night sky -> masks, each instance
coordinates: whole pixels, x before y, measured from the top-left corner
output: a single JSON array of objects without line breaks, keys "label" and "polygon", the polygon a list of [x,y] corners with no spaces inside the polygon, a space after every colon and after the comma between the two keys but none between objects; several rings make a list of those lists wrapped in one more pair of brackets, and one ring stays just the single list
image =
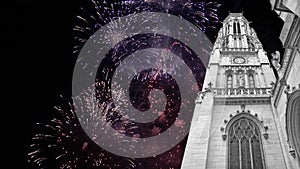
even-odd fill
[{"label": "night sky", "polygon": [[[39,1],[28,0],[16,3],[16,17],[13,22],[15,26],[17,47],[17,59],[21,61],[21,69],[15,77],[18,82],[16,89],[18,94],[16,98],[22,103],[15,105],[18,110],[14,114],[16,116],[14,123],[22,129],[15,132],[16,141],[20,140],[16,150],[11,151],[22,151],[14,153],[19,157],[12,156],[13,159],[21,160],[20,164],[20,168],[30,168],[26,162],[27,160],[28,146],[31,142],[31,138],[35,130],[35,123],[51,119],[54,106],[60,104],[59,94],[67,98],[71,96],[71,84],[73,68],[76,58],[73,53],[74,34],[73,30],[76,14],[83,1],[75,0],[59,0],[43,2]],[[218,14],[221,21],[227,16],[229,12],[243,12],[245,17],[252,22],[250,26],[254,28],[267,54],[279,49],[282,53],[282,45],[279,37],[283,22],[271,8],[268,0],[219,0],[221,6],[218,10]],[[221,25],[215,30],[207,33],[207,34],[213,42],[217,31]],[[12,9],[8,9],[8,15]]]}]

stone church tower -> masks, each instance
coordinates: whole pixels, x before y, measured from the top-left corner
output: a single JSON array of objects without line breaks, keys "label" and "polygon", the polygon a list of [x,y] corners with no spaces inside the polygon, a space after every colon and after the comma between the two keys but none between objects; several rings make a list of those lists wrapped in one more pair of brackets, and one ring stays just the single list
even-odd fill
[{"label": "stone church tower", "polygon": [[278,127],[276,119],[274,115],[274,109],[271,103],[271,91],[276,79],[266,54],[254,30],[249,27],[249,23],[245,17],[240,13],[230,13],[228,17],[223,21],[223,26],[220,30],[211,55],[202,92],[200,92],[197,99],[189,135],[182,163],[182,169],[288,169],[284,154],[283,145],[287,142],[281,139],[280,133],[283,127]]}]

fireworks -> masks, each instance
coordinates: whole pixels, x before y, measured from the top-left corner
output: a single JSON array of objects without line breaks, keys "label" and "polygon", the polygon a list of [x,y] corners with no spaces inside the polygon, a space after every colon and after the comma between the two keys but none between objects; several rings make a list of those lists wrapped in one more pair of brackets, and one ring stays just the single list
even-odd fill
[{"label": "fireworks", "polygon": [[[188,129],[194,106],[193,105],[197,92],[201,90],[206,69],[205,65],[208,58],[199,58],[209,55],[209,45],[197,43],[200,53],[195,50],[195,46],[190,47],[191,42],[196,39],[203,39],[202,35],[196,32],[196,27],[204,32],[208,29],[212,29],[218,20],[215,12],[218,5],[214,2],[199,2],[191,0],[170,0],[166,1],[150,0],[125,0],[112,2],[91,0],[86,2],[81,8],[77,17],[77,24],[74,28],[75,38],[74,54],[79,56],[77,62],[79,69],[74,69],[75,74],[81,71],[88,76],[89,83],[80,90],[73,86],[77,93],[73,96],[73,100],[56,108],[57,115],[47,124],[40,124],[40,130],[33,138],[33,144],[31,145],[30,160],[41,168],[128,168],[142,168],[141,160],[133,159],[145,157],[145,160],[155,161],[156,166],[150,168],[171,166],[179,169],[180,161],[184,147],[184,142],[179,142],[184,139]],[[193,23],[193,26],[174,27],[151,24],[157,23],[158,15],[153,12],[172,14]],[[132,15],[143,12],[152,12],[146,15]],[[93,56],[105,55],[105,58],[97,58]],[[141,16],[148,22],[140,22]],[[153,138],[162,137],[159,142]],[[176,34],[176,38],[167,36]],[[85,46],[93,45],[92,49]],[[96,33],[101,28],[102,33]],[[86,81],[82,77],[80,81]]]},{"label": "fireworks", "polygon": [[[106,151],[98,146],[85,134],[80,125],[79,121],[81,120],[86,122],[90,121],[94,121],[93,126],[88,126],[91,128],[96,128],[97,123],[102,120],[100,114],[106,111],[103,107],[98,112],[94,112],[83,118],[77,118],[74,112],[74,105],[70,102],[63,100],[62,103],[66,103],[58,107],[55,107],[55,116],[50,122],[45,124],[39,123],[37,124],[39,130],[32,139],[32,143],[30,147],[31,152],[27,154],[30,156],[29,163],[35,163],[38,168],[48,169],[58,168],[62,169],[69,168],[89,169],[94,168],[114,168],[127,169],[134,168],[133,160],[128,158],[121,158]],[[95,110],[95,105],[90,104],[91,95],[88,91],[72,100],[77,100],[77,103],[83,103],[80,105],[75,105],[77,108]],[[102,126],[102,127],[104,133],[107,127]]]},{"label": "fireworks", "polygon": [[[217,9],[220,5],[215,1],[205,2],[207,1],[185,0],[163,0],[165,1],[157,0],[112,0],[112,2],[91,0],[86,2],[81,8],[77,17],[77,24],[74,28],[76,39],[76,44],[74,48],[74,53],[77,55],[81,48],[94,32],[104,25],[110,22],[114,22],[114,19],[131,14],[135,13],[146,12],[157,12],[168,13],[174,15],[179,16],[196,25],[200,29],[205,32],[209,29],[214,29],[219,21],[216,13]],[[126,29],[131,25],[118,25],[119,30]],[[113,34],[118,36],[120,34],[114,34],[117,32],[110,32]],[[111,39],[105,39],[109,41]]]}]

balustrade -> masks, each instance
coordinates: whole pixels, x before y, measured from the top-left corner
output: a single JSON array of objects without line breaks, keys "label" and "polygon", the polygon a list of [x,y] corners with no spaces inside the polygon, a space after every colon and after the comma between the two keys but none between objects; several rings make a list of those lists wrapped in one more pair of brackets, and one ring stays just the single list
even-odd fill
[{"label": "balustrade", "polygon": [[271,88],[233,88],[227,89],[213,88],[213,92],[217,95],[268,95],[271,90]]}]

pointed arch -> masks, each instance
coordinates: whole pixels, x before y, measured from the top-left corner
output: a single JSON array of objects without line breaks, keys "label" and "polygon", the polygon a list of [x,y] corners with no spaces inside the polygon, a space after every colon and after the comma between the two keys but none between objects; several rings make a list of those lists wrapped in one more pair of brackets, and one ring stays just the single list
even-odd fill
[{"label": "pointed arch", "polygon": [[247,71],[248,80],[249,88],[252,88],[257,87],[258,84],[257,83],[255,77],[255,71],[252,69],[251,69]]},{"label": "pointed arch", "polygon": [[233,78],[232,74],[228,74],[227,77],[227,88],[233,88]]},{"label": "pointed arch", "polygon": [[288,96],[287,108],[286,115],[286,127],[288,139],[291,149],[294,149],[295,153],[295,157],[300,165],[300,120],[300,91],[299,89],[294,91]]},{"label": "pointed arch", "polygon": [[226,84],[226,88],[231,89],[229,88],[233,88],[233,80],[234,78],[233,77],[234,73],[232,69],[229,69],[225,71]]},{"label": "pointed arch", "polygon": [[228,169],[265,169],[264,154],[262,142],[261,132],[263,127],[257,118],[248,113],[243,112],[233,117],[228,123],[226,127],[225,131],[228,137],[227,141],[228,153],[227,152],[228,160]]},{"label": "pointed arch", "polygon": [[254,78],[253,74],[249,74],[248,77],[249,84],[249,88],[254,88],[255,86]]}]

